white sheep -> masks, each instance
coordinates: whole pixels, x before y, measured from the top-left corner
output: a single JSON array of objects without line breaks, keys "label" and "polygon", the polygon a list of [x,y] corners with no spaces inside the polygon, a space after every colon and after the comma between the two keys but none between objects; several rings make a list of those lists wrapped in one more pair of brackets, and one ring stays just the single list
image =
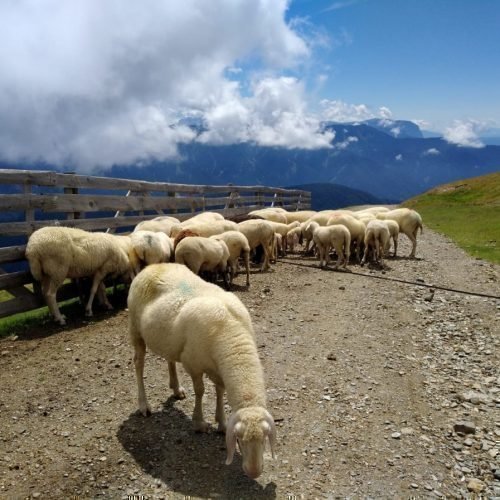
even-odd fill
[{"label": "white sheep", "polygon": [[188,229],[196,233],[201,236],[208,237],[216,234],[220,234],[226,231],[233,230],[238,230],[236,223],[228,220],[207,220],[199,219],[193,221],[190,219],[183,223],[174,225],[171,230],[170,235],[174,239],[183,229]]},{"label": "white sheep", "polygon": [[286,214],[284,210],[278,207],[270,207],[266,208],[254,210],[248,213],[248,215],[250,218],[254,217],[264,219],[270,221],[281,223],[287,223],[287,218]]},{"label": "white sheep", "polygon": [[188,224],[196,221],[197,222],[202,222],[200,221],[207,222],[217,220],[225,220],[224,216],[221,214],[217,212],[212,212],[206,211],[208,212],[201,212],[194,215],[188,219],[187,219],[182,223],[184,224]]},{"label": "white sheep", "polygon": [[[389,219],[387,219],[384,221],[388,227],[391,239],[392,239],[394,247],[394,251],[393,256],[396,257],[397,253],[398,244],[399,230],[399,225],[396,221]],[[385,249],[385,253],[388,254],[390,249],[390,241],[389,244],[387,248]]]},{"label": "white sheep", "polygon": [[317,211],[311,210],[300,210],[302,211],[288,212],[288,211],[285,213],[286,217],[286,223],[296,222],[294,221],[301,222],[299,223],[305,222],[312,217],[317,214]]},{"label": "white sheep", "polygon": [[262,244],[264,255],[264,260],[261,266],[261,271],[267,271],[270,267],[270,261],[274,253],[274,231],[272,226],[269,221],[256,219],[254,220],[249,220],[241,222],[237,224],[237,229],[246,236],[251,250],[253,250]]},{"label": "white sheep", "polygon": [[417,243],[417,234],[419,229],[423,232],[422,219],[419,213],[414,210],[406,208],[399,208],[387,212],[377,213],[377,219],[384,220],[393,220],[397,222],[399,226],[399,231],[405,234],[410,240],[412,244],[412,249],[409,256],[411,258],[415,258]]},{"label": "white sheep", "polygon": [[227,275],[227,265],[230,254],[227,245],[224,241],[198,236],[191,236],[181,240],[177,245],[175,251],[175,262],[186,265],[193,273],[198,274],[203,271],[208,272],[222,273],[225,286],[229,286]]},{"label": "white sheep", "polygon": [[356,249],[355,248],[357,262],[361,261],[360,260],[360,250],[364,242],[365,232],[366,228],[364,223],[357,219],[353,216],[349,214],[338,214],[331,217],[328,221],[327,226],[334,225],[344,225],[349,231],[351,235],[351,243],[355,243]]},{"label": "white sheep", "polygon": [[348,229],[343,225],[320,226],[317,222],[313,221],[308,223],[307,229],[312,229],[313,234],[313,238],[319,253],[320,267],[326,267],[330,261],[329,253],[332,246],[337,254],[338,258],[334,269],[338,269],[342,262],[345,269],[349,260],[350,254],[351,235]]},{"label": "white sheep", "polygon": [[211,239],[221,240],[225,242],[229,251],[229,255],[228,264],[230,268],[230,284],[232,284],[235,275],[238,268],[238,259],[242,256],[246,271],[246,285],[250,286],[249,273],[249,262],[250,248],[248,240],[244,234],[239,231],[227,231],[217,235],[210,236]]},{"label": "white sheep", "polygon": [[[42,291],[48,307],[55,320],[62,325],[66,324],[65,317],[60,313],[56,298],[57,291],[63,283],[66,278],[75,278],[92,277],[92,283],[89,297],[85,310],[87,316],[92,316],[92,305],[94,297],[99,288],[103,288],[102,282],[107,275],[120,276],[126,276],[129,280],[133,279],[133,270],[123,243],[118,241],[118,237],[112,234],[96,232],[92,233],[79,229],[59,226],[55,227],[50,226],[39,229],[30,236],[26,249],[26,255],[33,278],[41,282]],[[111,304],[105,299],[106,306],[111,309]]]},{"label": "white sheep", "polygon": [[[247,309],[236,296],[202,280],[185,267],[177,264],[159,264],[149,266],[138,275],[131,286],[128,298],[130,340],[134,348],[134,360],[138,389],[139,410],[144,416],[152,413],[146,397],[143,378],[146,347],[168,361],[171,388],[175,397],[185,399],[185,390],[180,386],[176,369],[176,362],[180,362],[192,379],[195,393],[195,405],[193,415],[193,426],[196,431],[207,432],[210,425],[203,419],[202,400],[204,393],[203,374],[207,375],[215,384],[217,396],[215,418],[220,432],[226,432],[227,464],[231,463],[238,443],[242,457],[243,469],[249,477],[256,478],[262,473],[265,443],[268,438],[274,458],[276,431],[273,419],[266,407],[266,393],[263,372],[257,351],[251,319]],[[226,426],[224,410],[224,391],[226,391],[229,404],[232,412]]]},{"label": "white sheep", "polygon": [[174,217],[170,216],[160,216],[153,219],[143,221],[139,223],[135,226],[134,231],[144,230],[156,232],[162,232],[169,236],[171,229],[174,224],[180,224],[180,220]]},{"label": "white sheep", "polygon": [[136,275],[140,270],[141,266],[164,262],[170,262],[173,250],[173,244],[171,239],[163,232],[158,232],[139,230],[130,234],[131,244],[138,261],[134,270]]},{"label": "white sheep", "polygon": [[299,226],[292,229],[287,233],[286,238],[286,245],[288,250],[293,253],[295,250],[295,248],[299,243],[302,238],[302,228],[303,227]]},{"label": "white sheep", "polygon": [[361,264],[362,267],[367,259],[369,252],[372,251],[374,261],[378,263],[382,266],[384,265],[383,260],[386,248],[390,245],[390,234],[389,229],[385,221],[379,220],[370,220],[366,226],[365,241],[364,239],[365,248]]},{"label": "white sheep", "polygon": [[317,222],[321,226],[326,226],[331,217],[335,215],[340,215],[347,214],[352,215],[352,211],[345,209],[338,209],[334,210],[325,210],[318,212],[307,220],[306,224],[310,222]]}]

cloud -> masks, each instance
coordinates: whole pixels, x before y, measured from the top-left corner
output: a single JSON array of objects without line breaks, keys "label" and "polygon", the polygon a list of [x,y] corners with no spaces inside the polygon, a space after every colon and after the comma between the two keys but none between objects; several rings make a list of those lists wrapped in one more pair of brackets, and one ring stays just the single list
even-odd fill
[{"label": "cloud", "polygon": [[431,148],[427,150],[423,153],[424,156],[433,155],[439,155],[441,154],[439,150],[435,148]]},{"label": "cloud", "polygon": [[398,161],[402,161],[403,159],[403,155],[401,154],[399,154],[395,156],[395,160]]},{"label": "cloud", "polygon": [[462,120],[455,120],[452,125],[444,129],[443,137],[447,142],[464,147],[481,148],[485,146],[478,137],[478,132],[483,129],[484,125],[481,123],[474,120],[460,121]]},{"label": "cloud", "polygon": [[345,139],[345,140],[341,142],[337,142],[332,145],[336,149],[342,150],[347,149],[347,147],[353,143],[357,142],[359,141],[358,137],[354,136],[350,136]]},{"label": "cloud", "polygon": [[356,4],[359,3],[359,0],[345,0],[343,1],[338,1],[333,3],[329,6],[322,10],[322,12],[325,12],[339,10]]},{"label": "cloud", "polygon": [[353,122],[362,121],[374,118],[379,118],[383,120],[390,120],[392,113],[389,108],[382,106],[378,110],[374,110],[364,104],[349,104],[339,100],[329,100],[325,99],[320,102],[322,109],[320,113],[322,119],[326,121],[343,122]]},{"label": "cloud", "polygon": [[[210,0],[186,0],[127,2],[103,2],[99,0],[45,0],[18,0],[0,3],[0,24],[2,31],[0,50],[0,156],[7,161],[43,160],[58,166],[69,166],[88,171],[117,164],[176,157],[178,144],[198,140],[217,143],[244,141],[287,147],[328,147],[332,135],[318,133],[318,121],[306,113],[304,90],[300,81],[278,76],[284,71],[293,68],[311,54],[309,44],[284,20],[288,0]],[[210,131],[198,137],[192,129],[179,123],[179,119],[187,116],[199,117],[210,126]],[[257,70],[266,77],[256,79]]]}]

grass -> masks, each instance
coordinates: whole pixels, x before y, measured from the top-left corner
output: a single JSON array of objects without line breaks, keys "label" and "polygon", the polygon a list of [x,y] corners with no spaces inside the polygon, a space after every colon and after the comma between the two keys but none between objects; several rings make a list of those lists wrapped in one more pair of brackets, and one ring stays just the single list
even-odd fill
[{"label": "grass", "polygon": [[[31,329],[39,330],[44,327],[48,327],[52,332],[57,325],[46,306],[41,308],[17,314],[0,319],[0,338],[11,336],[25,336]],[[81,305],[78,298],[73,298],[58,303],[61,313],[68,318],[77,318],[78,321],[84,321],[88,319],[84,316],[84,306]],[[123,284],[117,285],[117,297],[111,298],[111,302],[123,301],[126,296],[126,290]],[[0,300],[7,300],[12,297],[6,292],[0,296]],[[95,314],[98,307],[96,298],[93,309]],[[107,289],[108,298],[113,291],[113,287]]]},{"label": "grass", "polygon": [[500,265],[500,172],[492,174],[458,181],[437,187],[423,194],[405,201],[402,205],[417,210],[421,215],[426,226],[449,237],[472,256],[486,260]]}]

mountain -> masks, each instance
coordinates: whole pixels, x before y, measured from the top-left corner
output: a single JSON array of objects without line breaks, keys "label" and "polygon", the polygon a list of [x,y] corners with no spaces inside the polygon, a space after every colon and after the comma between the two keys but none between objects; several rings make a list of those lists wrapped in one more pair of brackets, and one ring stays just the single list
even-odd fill
[{"label": "mountain", "polygon": [[350,188],[346,186],[329,183],[313,183],[291,186],[286,186],[291,189],[299,189],[311,192],[312,200],[312,204],[311,208],[315,210],[336,209],[350,206],[363,205],[367,204],[376,205],[392,203],[392,200],[381,200],[366,192]]},{"label": "mountain", "polygon": [[[284,186],[324,183],[331,183],[366,192],[382,200],[404,200],[438,185],[455,180],[500,171],[500,146],[488,145],[482,148],[470,148],[451,144],[439,137],[416,137],[415,124],[404,121],[390,121],[401,130],[397,137],[377,120],[363,123],[323,123],[323,129],[332,131],[336,134],[330,148],[311,150],[261,146],[251,143],[243,143],[228,145],[209,145],[195,142],[179,145],[179,158],[169,161],[152,161],[141,166],[133,165],[114,166],[105,172],[95,172],[100,175],[168,182],[198,184],[224,184]],[[17,168],[56,169],[48,165],[21,163]],[[188,124],[194,129],[203,128],[203,124],[194,120]],[[16,166],[3,164],[4,169]]]},{"label": "mountain", "polygon": [[414,122],[402,120],[378,119],[372,119],[361,122],[378,130],[397,138],[423,138],[423,135],[419,127]]}]

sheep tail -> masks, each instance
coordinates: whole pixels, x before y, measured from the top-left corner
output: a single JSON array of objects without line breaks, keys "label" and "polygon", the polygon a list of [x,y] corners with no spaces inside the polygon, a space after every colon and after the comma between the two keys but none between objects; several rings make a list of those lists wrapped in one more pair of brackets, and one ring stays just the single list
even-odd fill
[{"label": "sheep tail", "polygon": [[29,259],[29,265],[31,273],[36,280],[38,281],[42,281],[43,273],[42,263],[40,258],[37,257]]}]

